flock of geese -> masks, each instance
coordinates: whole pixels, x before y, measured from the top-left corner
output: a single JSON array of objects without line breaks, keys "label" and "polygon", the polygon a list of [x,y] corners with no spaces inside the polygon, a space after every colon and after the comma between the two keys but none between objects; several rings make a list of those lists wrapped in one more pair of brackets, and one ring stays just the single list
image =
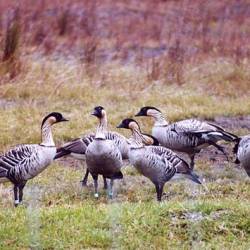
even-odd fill
[{"label": "flock of geese", "polygon": [[[234,151],[236,154],[236,163],[240,163],[245,169],[249,177],[250,175],[250,135],[239,137],[226,131],[220,126],[207,122],[194,119],[187,119],[170,124],[164,117],[159,109],[150,106],[142,107],[135,116],[146,116],[154,118],[154,125],[152,129],[152,135],[142,133],[139,125],[136,120],[129,118],[124,119],[117,127],[131,130],[131,137],[128,139],[121,134],[114,132],[108,130],[107,114],[103,107],[97,105],[91,114],[98,118],[99,122],[95,133],[92,133],[80,138],[75,139],[66,143],[60,147],[56,148],[53,138],[51,129],[54,124],[68,120],[64,118],[62,114],[55,112],[49,114],[43,119],[41,127],[41,138],[42,140],[40,144],[23,144],[15,146],[0,156],[0,182],[11,181],[14,186],[14,205],[17,206],[22,202],[23,196],[23,190],[28,180],[35,177],[40,173],[56,159],[66,156],[70,156],[82,160],[86,160],[87,167],[85,176],[82,181],[82,185],[87,185],[87,180],[90,173],[94,181],[94,196],[98,199],[98,176],[102,174],[104,183],[104,188],[108,190],[108,197],[113,198],[113,186],[114,180],[123,178],[122,169],[124,160],[128,160],[141,174],[150,179],[155,186],[158,201],[161,201],[164,186],[166,182],[176,175],[180,175],[198,184],[201,184],[199,177],[194,171],[194,161],[195,155],[205,148],[211,145],[220,151],[227,157],[223,147],[216,143],[221,140],[235,143]],[[183,159],[176,152],[182,152],[187,154],[190,159],[190,164]]]}]

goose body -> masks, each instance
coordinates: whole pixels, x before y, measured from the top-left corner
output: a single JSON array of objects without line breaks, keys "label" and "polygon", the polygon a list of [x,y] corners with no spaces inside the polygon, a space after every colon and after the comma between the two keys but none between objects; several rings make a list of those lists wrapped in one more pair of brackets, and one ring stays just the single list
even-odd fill
[{"label": "goose body", "polygon": [[250,135],[246,135],[239,139],[238,143],[236,144],[234,153],[235,152],[237,156],[236,163],[240,163],[245,170],[248,176],[250,177]]},{"label": "goose body", "polygon": [[102,175],[106,178],[110,178],[110,179],[118,173],[120,173],[120,169],[122,165],[122,158],[121,154],[119,150],[113,141],[111,140],[104,139],[104,140],[96,138],[88,147],[86,153],[86,160],[88,167],[88,169],[92,175],[97,175],[101,174]]},{"label": "goose body", "polygon": [[195,167],[194,166],[194,158],[195,154],[200,152],[200,150],[209,146],[212,145],[225,154],[223,147],[217,144],[218,140],[223,140],[232,142],[238,137],[226,131],[222,128],[214,124],[194,119],[188,119],[169,124],[167,120],[163,116],[160,110],[153,107],[143,107],[136,116],[149,116],[153,117],[155,121],[154,125],[152,129],[152,134],[159,142],[162,145],[173,150],[186,153],[188,154],[191,160],[191,168]]},{"label": "goose body", "polygon": [[47,147],[39,145],[40,144],[26,145],[25,144],[17,146],[6,152],[0,160],[0,166],[3,168],[8,169],[8,173],[7,175],[10,179],[10,180],[15,182],[26,181],[33,178],[43,171],[53,160],[56,153],[56,146]]},{"label": "goose body", "polygon": [[113,194],[112,188],[114,179],[122,179],[123,176],[120,170],[122,166],[122,155],[119,149],[113,140],[106,139],[107,125],[107,118],[106,113],[103,107],[99,106],[95,108],[92,114],[99,119],[99,125],[98,125],[94,140],[90,143],[86,150],[86,161],[88,169],[92,176],[94,180],[95,192],[95,197],[98,197],[98,175],[103,175],[103,177],[110,179],[109,196],[112,198]]},{"label": "goose body", "polygon": [[163,188],[166,182],[172,178],[176,174],[182,174],[197,183],[201,184],[196,174],[194,174],[187,163],[172,151],[166,148],[159,146],[146,146],[144,145],[139,125],[135,120],[131,119],[126,119],[117,127],[122,128],[132,129],[132,138],[129,151],[129,160],[132,165],[143,175],[151,180],[154,184],[156,189],[158,202],[160,201],[162,196]]},{"label": "goose body", "polygon": [[6,179],[6,178],[14,184],[14,191],[15,205],[18,205],[22,200],[23,193],[23,189],[25,185],[28,180],[33,178],[43,171],[44,169],[48,167],[53,160],[56,154],[56,148],[53,139],[51,130],[51,126],[55,123],[64,121],[68,121],[59,113],[54,112],[44,118],[41,129],[42,133],[42,144],[24,144],[18,145],[12,148],[5,153],[0,157],[0,179],[2,178]]}]

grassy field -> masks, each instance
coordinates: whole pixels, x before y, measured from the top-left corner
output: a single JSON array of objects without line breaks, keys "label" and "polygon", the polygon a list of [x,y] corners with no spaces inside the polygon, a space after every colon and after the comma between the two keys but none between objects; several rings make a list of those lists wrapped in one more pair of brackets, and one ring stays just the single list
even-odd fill
[{"label": "grassy field", "polygon": [[[156,203],[154,186],[128,165],[124,170],[125,180],[115,184],[116,197],[112,200],[108,199],[104,190],[97,201],[93,196],[93,185],[91,179],[87,188],[82,188],[80,182],[82,175],[82,163],[70,160],[62,160],[54,163],[40,175],[29,182],[24,191],[24,205],[17,208],[13,208],[12,193],[12,186],[8,184],[0,184],[0,249],[159,249],[250,249],[250,192],[249,179],[243,170],[219,158],[217,162],[198,157],[196,170],[205,182],[204,187],[180,180],[167,183],[165,187],[165,195],[162,203]],[[38,143],[40,139],[40,122],[45,115],[52,111],[62,112],[71,122],[54,126],[54,135],[57,146],[70,139],[94,130],[98,121],[89,115],[95,105],[102,105],[107,109],[110,129],[115,130],[115,126],[124,118],[133,116],[143,104],[159,107],[170,121],[192,117],[203,119],[211,119],[217,116],[227,116],[246,115],[250,113],[249,83],[250,79],[248,62],[237,67],[229,61],[211,61],[185,71],[185,84],[180,86],[162,81],[148,81],[146,73],[139,68],[112,64],[100,67],[97,76],[87,76],[82,65],[63,61],[33,61],[30,57],[25,58],[25,71],[10,82],[0,86],[0,150],[4,151],[12,145],[23,143]],[[144,131],[150,132],[152,121],[145,118],[139,120]],[[245,129],[236,128],[232,132],[243,134],[249,132]]]}]

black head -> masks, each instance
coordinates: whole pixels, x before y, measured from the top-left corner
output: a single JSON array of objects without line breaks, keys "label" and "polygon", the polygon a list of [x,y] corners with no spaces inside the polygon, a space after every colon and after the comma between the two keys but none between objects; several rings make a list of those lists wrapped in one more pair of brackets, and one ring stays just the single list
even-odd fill
[{"label": "black head", "polygon": [[134,119],[128,118],[127,118],[123,120],[122,121],[117,127],[118,128],[132,129],[132,127],[136,125],[139,129],[139,125]]},{"label": "black head", "polygon": [[155,110],[159,112],[162,112],[160,110],[152,106],[144,106],[146,107],[142,107],[140,110],[135,116],[148,116],[148,110]]},{"label": "black head", "polygon": [[104,109],[102,106],[96,106],[91,114],[92,115],[93,115],[99,118],[102,118]]},{"label": "black head", "polygon": [[50,121],[49,122],[51,125],[59,122],[69,121],[69,120],[64,118],[62,114],[58,112],[52,112],[43,119],[41,127],[42,126],[43,126],[46,121]]}]

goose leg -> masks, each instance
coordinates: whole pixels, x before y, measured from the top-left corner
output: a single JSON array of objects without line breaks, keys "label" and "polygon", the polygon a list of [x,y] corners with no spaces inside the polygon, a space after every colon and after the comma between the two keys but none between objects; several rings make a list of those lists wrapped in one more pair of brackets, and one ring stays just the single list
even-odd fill
[{"label": "goose leg", "polygon": [[229,161],[228,155],[226,153],[223,147],[219,145],[214,142],[211,142],[211,145],[218,149],[219,151],[223,153],[223,154],[226,158],[227,161]]},{"label": "goose leg", "polygon": [[112,179],[110,179],[110,184],[108,190],[108,195],[111,200],[113,197],[113,184],[114,180]]},{"label": "goose leg", "polygon": [[155,186],[157,194],[157,201],[161,201],[163,190],[163,185],[161,184],[155,184]]},{"label": "goose leg", "polygon": [[14,185],[14,206],[17,207],[19,203],[18,194],[18,186],[16,185]]},{"label": "goose leg", "polygon": [[195,154],[191,154],[193,155],[189,155],[190,159],[190,167],[193,171],[194,166],[194,162]]},{"label": "goose leg", "polygon": [[108,188],[108,186],[106,178],[103,176],[103,179],[104,187],[103,187],[106,191]]},{"label": "goose leg", "polygon": [[19,186],[19,203],[21,203],[23,199],[23,189],[26,184],[26,182],[25,182],[20,185]]},{"label": "goose leg", "polygon": [[82,186],[87,186],[87,182],[89,173],[89,171],[87,167],[85,175],[82,181],[80,182],[82,182]]},{"label": "goose leg", "polygon": [[98,175],[93,175],[92,174],[94,181],[95,195],[94,193],[95,198],[98,198],[99,197],[98,190]]}]

